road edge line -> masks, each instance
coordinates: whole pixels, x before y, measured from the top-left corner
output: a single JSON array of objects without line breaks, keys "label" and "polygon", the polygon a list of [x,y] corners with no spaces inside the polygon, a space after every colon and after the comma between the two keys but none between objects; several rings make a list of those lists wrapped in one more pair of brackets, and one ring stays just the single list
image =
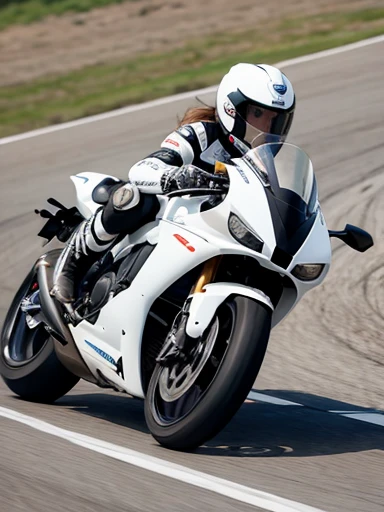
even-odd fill
[{"label": "road edge line", "polygon": [[[55,125],[53,125],[22,133],[5,137],[0,139],[0,145],[3,145],[21,141],[31,138],[52,133],[63,130],[128,114],[138,111],[182,100],[191,98],[200,94],[207,94],[216,91],[217,85],[209,87],[161,98],[147,102],[120,108],[99,114],[78,119]],[[370,45],[384,42],[384,34],[345,45],[279,62],[275,65],[281,68],[307,62],[361,48]]]}]

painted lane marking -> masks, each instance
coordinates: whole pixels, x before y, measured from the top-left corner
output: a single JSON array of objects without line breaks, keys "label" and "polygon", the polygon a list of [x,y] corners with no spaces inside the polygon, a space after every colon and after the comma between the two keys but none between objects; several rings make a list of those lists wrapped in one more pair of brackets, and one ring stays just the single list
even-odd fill
[{"label": "painted lane marking", "polygon": [[45,433],[61,438],[74,444],[94,451],[107,456],[149,471],[195,486],[268,511],[277,512],[324,512],[319,509],[248,487],[173,463],[82,434],[60,428],[48,423],[0,406],[0,416],[23,424]]},{"label": "painted lane marking", "polygon": [[[140,104],[125,107],[100,114],[79,119],[56,125],[50,126],[11,136],[0,138],[0,145],[12,143],[62,130],[108,119],[150,108],[160,106],[174,102],[192,98],[198,95],[207,94],[216,92],[217,85],[197,90],[161,98]],[[276,63],[276,66],[282,68],[331,56],[361,48],[370,45],[384,42],[384,35],[381,35],[346,45],[283,61]]]},{"label": "painted lane marking", "polygon": [[286,60],[276,64],[277,67],[286,67],[311,61],[319,59],[362,48],[370,45],[384,42],[384,35],[381,35],[361,40],[356,42],[341,46],[298,57],[291,59]]},{"label": "painted lane marking", "polygon": [[216,91],[217,86],[213,86],[201,89],[154,100],[140,104],[129,106],[95,115],[59,124],[46,127],[15,135],[3,138],[0,138],[0,145],[20,141],[34,137],[49,134],[58,131],[75,127],[116,117],[159,106],[194,97],[195,95],[212,93]]},{"label": "painted lane marking", "polygon": [[[327,410],[314,407],[309,408],[322,412],[336,414],[340,416],[365,422],[380,426],[384,426],[384,413],[376,410],[374,411],[352,410]],[[247,398],[246,402],[254,402],[254,401],[270,403],[276,405],[287,406],[296,406],[309,407],[305,405],[285,400],[251,390]]]},{"label": "painted lane marking", "polygon": [[289,401],[268,395],[263,394],[252,390],[248,395],[248,399],[255,401],[265,402],[277,405],[288,406],[304,406],[301,404]]},{"label": "painted lane marking", "polygon": [[345,410],[328,410],[326,411],[330,413],[343,414],[352,414],[371,413],[376,413],[380,414],[381,413],[376,410],[359,409],[353,410],[349,410],[343,409]]},{"label": "painted lane marking", "polygon": [[[379,413],[361,413],[363,412],[355,413],[348,413],[342,412],[344,413],[338,413],[338,415],[348,418],[365,422],[384,427],[384,415]],[[333,411],[329,411],[327,412],[331,412]]]}]

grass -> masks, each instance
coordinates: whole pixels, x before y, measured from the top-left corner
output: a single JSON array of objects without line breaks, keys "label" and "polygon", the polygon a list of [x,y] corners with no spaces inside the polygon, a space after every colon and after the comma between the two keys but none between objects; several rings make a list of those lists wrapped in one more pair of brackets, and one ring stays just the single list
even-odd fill
[{"label": "grass", "polygon": [[103,7],[110,4],[117,4],[126,1],[140,1],[138,0],[0,0],[0,31],[11,25],[18,24],[26,24],[38,21],[50,15],[61,15],[67,12],[74,12],[76,13],[85,12],[98,7]]},{"label": "grass", "polygon": [[217,34],[206,39],[190,42],[182,49],[164,54],[149,55],[124,62],[89,67],[62,76],[48,77],[24,84],[0,88],[0,137],[15,133],[98,113],[123,106],[202,87],[217,83],[230,66],[240,61],[273,63],[290,58],[326,49],[384,33],[384,9],[373,9],[348,13],[282,20],[275,27],[267,26],[258,31]]}]

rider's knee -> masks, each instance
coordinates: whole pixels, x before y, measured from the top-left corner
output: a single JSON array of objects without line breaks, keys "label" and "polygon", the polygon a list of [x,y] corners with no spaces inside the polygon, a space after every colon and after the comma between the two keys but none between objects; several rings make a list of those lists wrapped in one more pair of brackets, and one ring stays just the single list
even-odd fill
[{"label": "rider's knee", "polygon": [[140,194],[139,190],[136,185],[129,182],[127,182],[115,188],[112,192],[111,196],[112,204],[114,209],[119,212],[129,210],[133,208],[139,204],[140,200]]},{"label": "rider's knee", "polygon": [[158,199],[155,195],[144,194],[140,193],[136,186],[130,183],[126,183],[113,189],[111,193],[108,201],[104,208],[102,215],[102,223],[106,231],[111,234],[132,233],[147,223],[155,219],[160,207]]}]

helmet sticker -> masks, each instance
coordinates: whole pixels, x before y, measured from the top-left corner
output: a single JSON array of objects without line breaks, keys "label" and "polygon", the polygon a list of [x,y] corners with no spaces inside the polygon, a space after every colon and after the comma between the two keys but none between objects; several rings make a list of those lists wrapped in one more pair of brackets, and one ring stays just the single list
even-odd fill
[{"label": "helmet sticker", "polygon": [[234,106],[231,101],[227,99],[224,104],[224,109],[225,111],[230,117],[235,118],[236,116],[236,110]]},{"label": "helmet sticker", "polygon": [[272,104],[281,106],[285,106],[285,102],[281,96],[279,96],[277,100],[272,100]]},{"label": "helmet sticker", "polygon": [[287,91],[287,86],[284,84],[273,84],[273,89],[280,95],[284,95]]}]

